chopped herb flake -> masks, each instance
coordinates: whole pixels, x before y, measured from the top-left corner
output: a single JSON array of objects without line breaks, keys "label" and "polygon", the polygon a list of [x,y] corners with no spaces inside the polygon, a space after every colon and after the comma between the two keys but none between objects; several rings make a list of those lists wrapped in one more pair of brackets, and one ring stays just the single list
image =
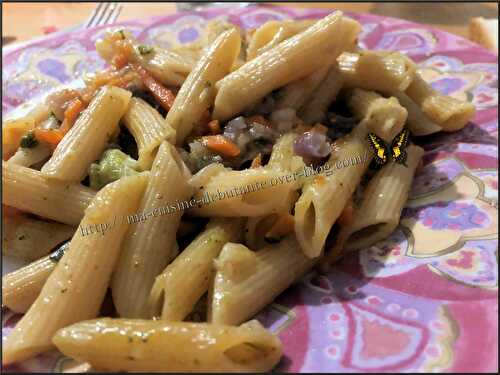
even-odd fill
[{"label": "chopped herb flake", "polygon": [[154,48],[150,46],[144,45],[139,45],[137,48],[139,52],[141,55],[145,55],[150,53],[153,52]]},{"label": "chopped herb flake", "polygon": [[38,145],[38,141],[35,136],[33,132],[28,132],[28,133],[24,135],[21,139],[20,143],[20,147],[25,148],[32,148]]}]

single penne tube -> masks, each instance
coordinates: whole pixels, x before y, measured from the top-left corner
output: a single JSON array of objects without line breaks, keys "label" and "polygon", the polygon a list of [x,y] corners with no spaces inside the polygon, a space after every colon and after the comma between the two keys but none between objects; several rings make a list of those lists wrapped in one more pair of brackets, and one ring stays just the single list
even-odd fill
[{"label": "single penne tube", "polygon": [[387,237],[395,230],[399,223],[402,210],[407,200],[415,172],[425,150],[415,145],[411,145],[406,149],[407,155],[406,165],[393,162],[389,163],[374,175],[364,190],[361,204],[355,209],[351,223],[341,228],[338,237],[346,240],[335,244],[325,257],[325,261],[330,262],[335,259],[338,254],[358,249],[366,248]]},{"label": "single penne tube", "polygon": [[138,175],[125,177],[106,186],[98,192],[95,198],[85,212],[85,216],[81,223],[81,227],[101,227],[101,234],[86,235],[79,229],[71,240],[68,251],[64,254],[44,285],[39,295],[29,309],[3,343],[2,362],[5,365],[27,359],[52,348],[52,337],[58,329],[82,320],[96,318],[108,287],[112,271],[118,258],[127,225],[123,218],[136,210],[147,183],[149,173],[145,172]]},{"label": "single penne tube", "polygon": [[24,148],[20,147],[16,152],[7,162],[13,164],[30,167],[38,163],[44,162],[46,160],[51,156],[51,151],[49,147],[44,144],[40,143],[32,148]]},{"label": "single penne tube", "polygon": [[422,110],[425,115],[432,121],[439,125],[443,131],[453,132],[461,129],[471,120],[475,113],[475,108],[473,104],[469,102],[461,101],[452,97],[444,95],[434,89],[417,73],[405,92]]},{"label": "single penne tube", "polygon": [[73,226],[77,226],[80,222],[84,215],[84,211],[95,196],[95,191],[89,188],[77,183],[57,181],[52,179],[47,178],[38,171],[29,168],[6,163],[2,163],[2,181],[3,185],[2,200],[3,204],[50,219]]},{"label": "single penne tube", "polygon": [[7,274],[2,277],[2,306],[6,306],[11,310],[18,313],[25,313],[35,301],[49,276],[55,268],[57,263],[69,246],[69,242],[66,242],[50,255],[42,258],[36,261]]},{"label": "single penne tube", "polygon": [[[290,213],[298,197],[298,193],[294,192],[295,194],[290,197],[289,204],[283,212],[255,217],[251,217],[246,221],[244,234],[245,242],[252,250],[258,250],[268,244],[278,240],[294,231],[294,218]],[[301,157],[295,154],[293,147],[298,134],[290,132],[283,135],[278,139],[273,147],[272,152],[266,167],[285,171],[291,173],[304,169],[305,165]],[[299,180],[299,185],[304,181]]]},{"label": "single penne tube", "polygon": [[[14,155],[19,148],[22,137],[28,132],[32,130],[50,115],[50,110],[48,106],[45,102],[40,102],[35,104],[33,108],[23,117],[6,119],[2,123],[2,159],[7,160]],[[9,116],[4,114],[4,118]]]},{"label": "single penne tube", "polygon": [[282,26],[282,22],[273,20],[266,22],[257,28],[253,33],[248,44],[246,55],[247,55],[247,60],[250,60],[254,58],[258,55],[258,50],[270,42],[273,38],[278,32]]},{"label": "single penne tube", "polygon": [[407,89],[414,78],[416,73],[416,65],[407,57],[399,52],[377,51],[360,50],[356,52],[345,52],[340,55],[337,60],[339,69],[344,79],[344,86],[350,88],[358,88],[386,93],[391,93],[394,91],[403,91]]},{"label": "single penne tube", "polygon": [[292,108],[297,111],[306,103],[313,93],[325,78],[331,64],[327,63],[306,77],[288,84],[278,93],[279,97],[275,106],[276,109]]},{"label": "single penne tube", "polygon": [[442,128],[428,118],[417,104],[403,92],[394,92],[392,95],[397,98],[400,103],[407,111],[408,116],[406,123],[411,132],[415,136],[422,136],[432,134],[438,132],[442,130]]},{"label": "single penne tube", "polygon": [[52,156],[41,169],[42,174],[50,178],[67,181],[80,182],[87,174],[91,163],[98,159],[104,150],[110,138],[118,129],[119,121],[127,109],[131,95],[129,91],[113,86],[104,86],[94,97],[88,107],[78,118],[72,127],[57,146]]},{"label": "single penne tube", "polygon": [[260,167],[241,171],[231,170],[221,171],[209,179],[207,183],[196,191],[193,198],[198,206],[189,210],[194,216],[213,217],[252,217],[285,211],[299,186],[299,176],[297,172],[290,173],[274,168]]},{"label": "single penne tube", "polygon": [[299,116],[308,124],[312,124],[324,121],[327,109],[333,101],[334,102],[343,85],[343,77],[340,73],[336,63],[329,70],[326,76],[317,88],[309,100],[302,107],[299,112]]},{"label": "single penne tube", "polygon": [[273,146],[269,161],[268,160],[267,166],[268,168],[279,169],[285,171],[292,172],[302,168],[305,166],[302,157],[296,155],[293,148],[294,142],[299,135],[295,133],[291,132],[283,135],[279,138]]},{"label": "single penne tube", "polygon": [[213,105],[216,93],[215,88],[215,84],[229,73],[234,62],[239,53],[241,42],[239,32],[233,28],[221,34],[214,42],[199,61],[193,69],[179,91],[176,97],[173,105],[166,117],[166,123],[176,131],[176,143],[181,146],[185,138],[195,127],[199,126],[205,114]]},{"label": "single penne tube", "polygon": [[[359,29],[359,24],[342,22],[342,13],[336,11],[317,22],[302,32],[280,43],[272,49],[249,61],[217,83],[217,94],[213,114],[213,118],[223,121],[228,119],[254,104],[270,92],[289,83],[307,76],[322,66],[325,59],[336,58],[351,41],[343,36],[347,35],[354,40]],[[353,32],[352,28],[356,28],[356,32]]]},{"label": "single penne tube", "polygon": [[130,62],[139,64],[154,76],[158,80],[164,84],[178,87],[182,85],[195,63],[194,57],[181,54],[155,46],[154,47],[141,45],[130,33],[122,30],[116,30],[116,31],[105,33],[103,38],[97,40],[95,45],[97,51],[101,57],[109,63],[112,63],[114,57],[124,49],[128,51],[127,56]]},{"label": "single penne tube", "polygon": [[311,179],[303,186],[301,195],[295,205],[295,233],[305,255],[312,258],[320,256],[324,246],[326,238],[331,228],[343,210],[345,205],[358,185],[369,164],[372,157],[371,151],[368,155],[369,146],[366,140],[368,131],[365,123],[360,123],[352,132],[336,141],[333,147],[333,151],[328,161],[329,168],[324,174],[318,175]]},{"label": "single penne tube", "polygon": [[182,85],[188,75],[194,67],[196,62],[193,56],[177,53],[173,51],[166,50],[156,46],[153,48],[151,53],[141,54],[138,50],[139,45],[136,45],[134,56],[132,60],[138,63],[154,76],[157,79],[165,85],[174,86],[178,87]]},{"label": "single penne tube", "polygon": [[71,238],[74,233],[76,228],[64,224],[42,220],[34,217],[22,214],[17,214],[13,215],[4,215],[2,218],[2,254],[15,257],[27,261],[33,261],[46,255],[58,245]]},{"label": "single penne tube", "polygon": [[121,317],[134,318],[150,318],[157,314],[148,303],[149,295],[156,276],[160,274],[177,253],[176,236],[183,210],[172,210],[171,206],[178,202],[183,202],[190,198],[192,191],[187,182],[190,177],[190,173],[185,166],[174,146],[164,141],[159,149],[151,170],[151,176],[145,193],[139,206],[138,213],[126,218],[130,226],[125,237],[124,244],[111,283],[112,295],[116,310]]},{"label": "single penne tube", "polygon": [[368,129],[387,142],[391,142],[394,137],[403,129],[408,115],[407,111],[399,102],[395,97],[385,98],[373,91],[369,91],[361,89],[353,89],[348,94],[347,105],[355,117],[366,122]]},{"label": "single penne tube", "polygon": [[237,327],[204,323],[176,322],[144,320],[102,318],[81,322],[62,329],[54,336],[53,342],[62,353],[77,360],[88,362],[97,370],[137,372],[268,372],[278,363],[282,352],[281,344],[278,338],[266,330],[255,320]]},{"label": "single penne tube", "polygon": [[292,234],[275,244],[269,245],[258,251],[254,252],[240,244],[226,244],[216,261],[216,274],[209,298],[208,321],[217,324],[237,325],[251,318],[272,301],[283,291],[302,276],[316,264],[317,259],[310,259],[303,254],[298,243]]},{"label": "single penne tube", "polygon": [[219,254],[225,243],[240,240],[242,225],[242,219],[236,219],[215,218],[208,223],[206,229],[196,237],[164,271],[156,279],[152,293],[153,301],[160,300],[159,294],[163,293],[163,306],[161,312],[161,319],[171,321],[183,321],[193,309],[196,303],[207,291],[214,274],[213,261]]},{"label": "single penne tube", "polygon": [[138,163],[142,170],[150,170],[155,154],[164,139],[171,143],[175,143],[175,130],[167,124],[166,120],[162,117],[160,113],[146,102],[139,98],[131,98],[129,107],[123,118],[123,122],[134,138],[137,144],[138,150]]},{"label": "single penne tube", "polygon": [[[259,47],[253,56],[248,58],[248,60],[257,56],[273,48],[280,43],[285,40],[303,31],[309,27],[314,24],[315,20],[290,21],[288,20],[279,22],[279,26],[278,28],[270,40],[266,43]],[[271,22],[277,22],[275,21],[268,21]]]},{"label": "single penne tube", "polygon": [[265,167],[236,171],[226,169],[220,164],[214,163],[204,168],[194,175],[190,182],[196,192],[194,198],[200,205],[192,210],[193,215],[206,216],[216,216],[237,217],[248,216],[253,217],[276,213],[288,212],[290,205],[297,199],[296,190],[300,188],[301,174],[299,169],[303,168],[304,164],[301,157],[294,154],[293,149],[293,144],[298,134],[288,133],[280,137],[273,147],[269,162]]}]

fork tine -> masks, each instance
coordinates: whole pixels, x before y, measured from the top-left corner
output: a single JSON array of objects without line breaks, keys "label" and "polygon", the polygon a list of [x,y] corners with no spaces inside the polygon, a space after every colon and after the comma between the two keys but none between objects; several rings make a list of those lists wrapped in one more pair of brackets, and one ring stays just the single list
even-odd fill
[{"label": "fork tine", "polygon": [[119,4],[115,3],[113,3],[111,7],[111,9],[108,15],[104,21],[103,20],[103,24],[110,24],[114,22],[118,16],[120,11],[120,7]]},{"label": "fork tine", "polygon": [[100,12],[96,18],[94,20],[90,27],[94,27],[99,26],[103,24],[103,20],[106,18],[109,11],[109,8],[111,4],[108,2],[104,3],[103,2],[103,7],[102,7]]},{"label": "fork tine", "polygon": [[108,23],[112,24],[115,23],[119,16],[122,10],[122,5],[120,4],[118,4],[113,13]]},{"label": "fork tine", "polygon": [[102,7],[104,3],[99,3],[95,9],[94,7],[93,13],[92,11],[91,15],[85,24],[84,28],[89,28],[93,23],[97,15],[99,14]]}]

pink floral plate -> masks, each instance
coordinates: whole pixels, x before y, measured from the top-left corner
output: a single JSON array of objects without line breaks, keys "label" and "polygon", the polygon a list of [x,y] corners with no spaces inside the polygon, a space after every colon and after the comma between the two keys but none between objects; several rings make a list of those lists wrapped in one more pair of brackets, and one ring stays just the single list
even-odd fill
[{"label": "pink floral plate", "polygon": [[[494,372],[498,371],[498,117],[497,56],[462,38],[425,26],[402,20],[371,15],[348,14],[364,24],[360,42],[363,47],[404,52],[418,62],[421,74],[440,92],[474,102],[478,112],[472,122],[459,132],[429,136],[422,141],[426,150],[423,170],[416,176],[400,225],[388,239],[343,260],[328,276],[309,274],[297,285],[283,293],[275,302],[258,315],[261,322],[279,335],[284,345],[284,356],[276,370],[291,372]],[[73,81],[85,72],[103,69],[104,63],[95,52],[94,43],[107,28],[92,29],[49,36],[5,53],[3,57],[2,106],[4,114],[23,103],[59,85]],[[210,19],[224,19],[246,28],[254,28],[269,20],[321,18],[329,11],[256,6],[247,8],[220,8],[120,23],[145,42],[167,47],[196,40],[204,24]],[[8,371],[70,371],[76,363],[54,351],[4,369]],[[2,318],[3,336],[9,333],[20,316],[7,312]]]}]

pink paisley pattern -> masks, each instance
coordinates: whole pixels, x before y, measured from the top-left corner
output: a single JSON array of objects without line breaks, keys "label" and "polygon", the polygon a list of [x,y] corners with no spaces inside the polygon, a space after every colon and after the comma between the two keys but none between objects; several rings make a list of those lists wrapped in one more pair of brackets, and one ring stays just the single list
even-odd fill
[{"label": "pink paisley pattern", "polygon": [[[422,144],[426,150],[423,167],[416,176],[402,223],[387,239],[342,260],[333,273],[327,275],[309,274],[299,284],[283,293],[278,300],[259,314],[258,318],[270,329],[278,333],[284,345],[284,356],[276,370],[294,372],[419,372],[425,371],[474,372],[498,371],[498,224],[496,220],[498,205],[498,96],[497,57],[473,43],[438,30],[406,21],[372,15],[348,14],[364,25],[359,42],[362,47],[405,52],[419,63],[420,71],[438,91],[475,103],[478,110],[472,123],[457,133],[428,136]],[[3,54],[2,108],[5,113],[28,100],[62,83],[70,82],[85,73],[100,70],[103,66],[93,47],[96,39],[107,29],[103,28],[54,35]],[[327,11],[261,6],[244,8],[229,7],[121,23],[117,27],[128,27],[140,40],[168,47],[197,39],[205,23],[212,19],[224,19],[246,28],[254,28],[269,20],[321,18]],[[65,371],[72,362],[58,353],[53,351],[3,370],[12,372],[33,371]],[[6,336],[20,316],[7,311],[3,313],[2,336]],[[437,239],[443,229],[455,241],[441,248]]]}]

